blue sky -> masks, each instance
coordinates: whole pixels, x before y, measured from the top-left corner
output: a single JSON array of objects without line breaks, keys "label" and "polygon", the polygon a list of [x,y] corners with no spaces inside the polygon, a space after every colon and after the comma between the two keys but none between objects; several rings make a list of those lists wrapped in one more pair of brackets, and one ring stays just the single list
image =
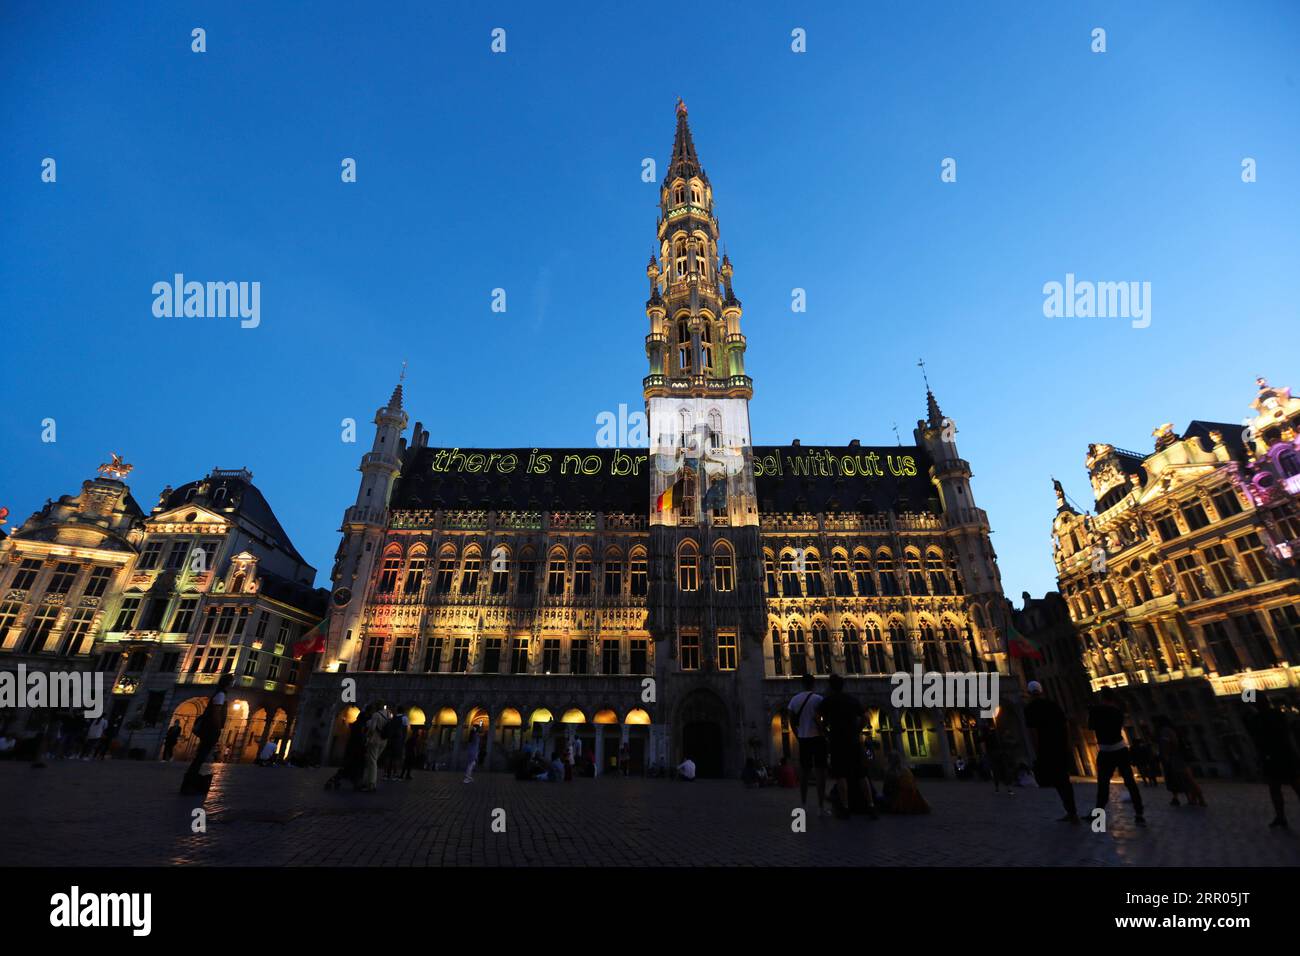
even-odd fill
[{"label": "blue sky", "polygon": [[[324,585],[373,415],[408,360],[407,407],[440,445],[594,445],[598,412],[642,405],[645,265],[654,243],[656,187],[640,181],[642,158],[668,161],[677,95],[685,97],[745,309],[755,443],[892,443],[895,421],[906,440],[925,407],[919,356],[973,468],[976,501],[989,512],[1007,593],[1051,589],[1052,474],[1082,503],[1089,498],[1082,456],[1094,440],[1145,450],[1158,423],[1242,419],[1259,374],[1294,387],[1300,208],[1300,8],[1292,3],[996,3],[696,4],[677,13],[645,5],[431,4],[159,4],[60,6],[14,1],[0,6],[0,268],[6,370],[0,380],[0,500],[17,524],[47,498],[74,492],[114,450],[135,464],[132,490],[147,510],[162,487],[195,479],[214,467],[248,467]],[[178,271],[193,279],[261,281],[261,326],[242,330],[236,320],[154,318],[151,286]],[[1082,279],[1152,283],[1151,327],[1135,330],[1126,319],[1045,319],[1042,286],[1070,272]],[[356,446],[339,440],[343,417],[362,422]],[[358,160],[358,183],[340,183],[342,157]],[[207,53],[190,52],[191,28],[207,29]],[[1107,53],[1090,52],[1092,28],[1107,29]],[[939,182],[944,157],[957,159],[957,183]],[[506,29],[507,53],[490,53],[490,32]],[[1241,182],[1242,158],[1257,160],[1258,182]],[[57,183],[40,182],[43,158],[57,160]],[[495,287],[507,290],[507,313],[489,311]],[[792,288],[806,289],[807,312],[791,313]],[[791,52],[793,28],[807,30],[807,53]],[[42,419],[57,420],[57,442],[41,442]]]}]

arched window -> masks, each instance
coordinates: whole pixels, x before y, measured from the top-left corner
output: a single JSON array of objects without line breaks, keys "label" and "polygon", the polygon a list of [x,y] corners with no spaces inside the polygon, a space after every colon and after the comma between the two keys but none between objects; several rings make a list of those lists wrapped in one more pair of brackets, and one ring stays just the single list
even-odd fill
[{"label": "arched window", "polygon": [[716,409],[711,409],[708,415],[708,422],[710,434],[710,444],[714,449],[721,447],[723,436],[723,421],[721,413]]},{"label": "arched window", "polygon": [[927,554],[927,568],[931,593],[938,595],[948,595],[952,593],[945,571],[943,556],[939,549],[931,549]]},{"label": "arched window", "polygon": [[955,552],[950,552],[947,557],[948,571],[954,593],[959,596],[964,594],[964,589],[957,558]]},{"label": "arched window", "polygon": [[695,181],[691,181],[691,203],[698,205],[702,205],[703,201],[703,196],[702,189],[699,183]]},{"label": "arched window", "polygon": [[899,596],[901,591],[897,577],[894,571],[894,563],[891,551],[882,548],[877,554],[876,566],[881,586],[881,593],[886,596]]},{"label": "arched window", "polygon": [[890,622],[888,630],[894,669],[896,671],[910,671],[912,666],[911,653],[907,636],[902,620],[894,617]]},{"label": "arched window", "polygon": [[591,594],[592,582],[592,557],[590,551],[584,548],[579,550],[575,555],[574,572],[574,596],[587,596]]},{"label": "arched window", "polygon": [[928,756],[928,750],[925,731],[921,714],[916,709],[904,709],[902,715],[902,720],[904,735],[908,751],[913,758],[923,758]]},{"label": "arched window", "polygon": [[928,671],[939,671],[944,670],[933,626],[927,621],[923,621],[920,628],[920,637],[924,668]]},{"label": "arched window", "polygon": [[623,560],[621,550],[611,549],[606,552],[604,562],[604,594],[608,597],[619,597],[622,593]]},{"label": "arched window", "polygon": [[773,554],[770,550],[764,550],[763,557],[765,576],[766,594],[770,597],[778,597],[779,595],[775,566],[775,558]]},{"label": "arched window", "polygon": [[421,548],[414,550],[408,561],[403,589],[404,594],[418,594],[422,589],[424,575],[427,563],[426,552]]},{"label": "arched window", "polygon": [[864,670],[863,650],[859,633],[852,623],[846,623],[842,624],[841,635],[845,658],[845,670],[847,674],[853,675],[863,674]]},{"label": "arched window", "polygon": [[833,589],[836,596],[853,596],[853,591],[847,554],[840,550],[834,550],[832,554]]},{"label": "arched window", "polygon": [[960,633],[952,619],[945,619],[941,626],[941,634],[949,669],[953,671],[967,671],[966,659]]},{"label": "arched window", "polygon": [[439,555],[437,577],[435,587],[438,594],[449,594],[453,587],[456,570],[456,560],[454,548],[448,546],[439,551]]},{"label": "arched window", "polygon": [[784,550],[781,555],[781,574],[782,578],[781,587],[782,595],[786,597],[803,597],[797,570],[797,557],[793,550]]},{"label": "arched window", "polygon": [[377,589],[379,593],[387,594],[395,591],[401,570],[402,560],[400,549],[393,547],[386,551],[381,568],[381,573]]},{"label": "arched window", "polygon": [[733,556],[729,547],[724,543],[719,543],[716,547],[714,555],[714,586],[716,591],[727,592],[734,590],[735,580]]},{"label": "arched window", "polygon": [[773,672],[775,676],[785,676],[785,655],[780,632],[778,628],[773,626],[771,630],[771,647],[773,666]]},{"label": "arched window", "polygon": [[809,597],[819,597],[825,595],[824,583],[821,572],[820,558],[814,550],[805,550],[804,555],[804,574],[805,594]]},{"label": "arched window", "polygon": [[508,592],[510,572],[511,556],[509,548],[499,543],[491,551],[489,568],[491,576],[490,593],[494,595],[503,595]]},{"label": "arched window", "polygon": [[880,626],[873,620],[868,620],[864,629],[864,644],[866,652],[866,663],[871,674],[883,674],[888,672],[888,666]]},{"label": "arched window", "polygon": [[813,625],[812,633],[813,643],[814,671],[817,675],[830,675],[832,667],[832,649],[829,631],[824,622],[818,622]]},{"label": "arched window", "polygon": [[646,552],[642,549],[636,548],[631,552],[629,569],[630,575],[630,591],[633,596],[644,597],[648,592],[648,577]]},{"label": "arched window", "polygon": [[674,244],[675,276],[679,279],[685,278],[687,274],[688,261],[687,250],[687,244],[684,237],[679,237]]},{"label": "arched window", "polygon": [[683,182],[674,183],[673,192],[673,203],[676,205],[682,205],[685,201],[685,186]]},{"label": "arched window", "polygon": [[789,627],[787,633],[787,639],[790,662],[790,669],[792,676],[801,676],[807,672],[807,654],[804,633],[802,627],[796,623],[792,623]]},{"label": "arched window", "polygon": [[678,586],[680,591],[694,591],[698,589],[698,574],[699,556],[697,546],[692,541],[687,541],[681,546],[678,556]]},{"label": "arched window", "polygon": [[[677,333],[679,367],[683,372],[690,371],[692,366],[691,357],[691,335],[687,321],[684,317],[678,320]],[[689,417],[687,417],[683,430],[683,434],[689,430]]]},{"label": "arched window", "polygon": [[464,595],[471,595],[477,593],[481,569],[481,554],[477,547],[467,549],[464,561],[461,580],[460,593]]},{"label": "arched window", "polygon": [[559,596],[565,593],[567,567],[567,556],[563,549],[557,549],[551,552],[549,560],[547,582],[547,594],[551,596]]},{"label": "arched window", "polygon": [[920,554],[916,551],[910,549],[905,552],[909,589],[909,593],[916,595],[923,595],[928,593],[925,578],[922,570]]},{"label": "arched window", "polygon": [[857,589],[858,596],[875,596],[877,592],[869,554],[864,550],[859,550],[854,553],[853,566]]}]

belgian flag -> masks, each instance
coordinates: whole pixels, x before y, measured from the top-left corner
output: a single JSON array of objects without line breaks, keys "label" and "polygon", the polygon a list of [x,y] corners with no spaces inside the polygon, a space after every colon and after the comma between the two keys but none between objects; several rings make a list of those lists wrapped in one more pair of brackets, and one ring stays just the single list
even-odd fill
[{"label": "belgian flag", "polygon": [[1006,623],[1006,632],[1009,656],[1013,658],[1022,658],[1027,657],[1042,660],[1043,654],[1039,645],[1019,633],[1008,616]]},{"label": "belgian flag", "polygon": [[680,503],[680,491],[678,490],[682,480],[681,478],[676,478],[665,491],[658,496],[656,503],[656,512],[661,513],[674,510],[675,503]]},{"label": "belgian flag", "polygon": [[291,654],[296,659],[300,659],[308,654],[324,652],[326,644],[326,636],[329,617],[327,612],[325,617],[299,640],[291,645]]}]

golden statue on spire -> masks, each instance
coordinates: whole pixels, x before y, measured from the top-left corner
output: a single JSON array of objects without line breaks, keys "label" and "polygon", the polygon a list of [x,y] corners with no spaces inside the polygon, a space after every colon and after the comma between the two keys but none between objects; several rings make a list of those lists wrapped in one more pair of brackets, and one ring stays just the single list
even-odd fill
[{"label": "golden statue on spire", "polygon": [[134,466],[124,462],[122,456],[111,452],[111,462],[99,464],[97,471],[101,475],[113,479],[122,480],[132,471]]}]

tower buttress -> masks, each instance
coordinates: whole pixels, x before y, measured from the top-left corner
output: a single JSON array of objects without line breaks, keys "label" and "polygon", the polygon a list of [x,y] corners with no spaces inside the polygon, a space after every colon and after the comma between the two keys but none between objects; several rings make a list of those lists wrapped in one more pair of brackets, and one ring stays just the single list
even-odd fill
[{"label": "tower buttress", "polygon": [[401,470],[402,436],[409,419],[403,408],[403,385],[399,382],[386,405],[378,409],[373,420],[376,428],[371,450],[363,455],[358,469],[362,475],[354,505],[344,512],[342,536],[331,575],[332,585],[330,622],[322,664],[326,669],[345,669],[361,650],[361,620],[365,603],[365,590],[380,552],[388,520],[388,509],[393,489]]},{"label": "tower buttress", "polygon": [[[969,462],[960,457],[957,446],[955,421],[943,414],[933,392],[927,387],[926,418],[918,421],[914,434],[919,445],[925,448],[931,460],[930,477],[938,492],[945,524],[964,584],[968,602],[983,605],[986,625],[1003,630],[1005,613],[1003,591],[986,514],[976,506],[970,482],[972,474]],[[1005,634],[1001,643],[980,647],[983,658],[997,662],[1000,672],[1006,669]]]}]

